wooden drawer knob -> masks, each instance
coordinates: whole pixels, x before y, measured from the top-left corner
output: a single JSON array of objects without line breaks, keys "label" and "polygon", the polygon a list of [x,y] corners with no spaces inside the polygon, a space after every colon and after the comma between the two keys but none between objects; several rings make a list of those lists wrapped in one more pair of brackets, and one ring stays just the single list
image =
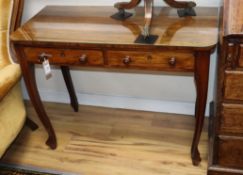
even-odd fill
[{"label": "wooden drawer knob", "polygon": [[227,61],[230,62],[232,61],[232,57],[233,57],[231,53],[229,53],[227,57]]},{"label": "wooden drawer knob", "polygon": [[123,62],[125,65],[129,65],[127,64],[131,63],[131,58],[129,56],[125,56],[127,57],[123,58]]},{"label": "wooden drawer knob", "polygon": [[80,59],[80,62],[84,64],[88,62],[87,61],[88,59],[86,54],[84,54],[80,57],[79,61]]},{"label": "wooden drawer knob", "polygon": [[43,62],[49,58],[53,56],[49,54],[47,54],[44,52],[40,54],[39,57],[40,62]]},{"label": "wooden drawer knob", "polygon": [[168,62],[170,66],[175,66],[176,64],[176,59],[177,58],[174,57],[170,58]]}]

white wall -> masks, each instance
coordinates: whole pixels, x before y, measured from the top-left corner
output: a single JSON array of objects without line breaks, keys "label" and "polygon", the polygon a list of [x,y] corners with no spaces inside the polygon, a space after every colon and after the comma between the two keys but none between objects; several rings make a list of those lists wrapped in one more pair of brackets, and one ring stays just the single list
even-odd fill
[{"label": "white wall", "polygon": [[[163,112],[169,112],[183,114],[194,114],[195,92],[194,80],[192,76],[172,76],[161,73],[151,74],[129,73],[87,70],[72,70],[72,76],[80,104],[95,105],[122,108],[136,109]],[[45,80],[44,74],[41,68],[37,68],[36,73],[38,87],[42,98],[44,101],[69,102],[67,91],[62,78],[60,70],[55,68],[53,70],[53,77],[49,80]],[[34,15],[46,5],[108,5],[112,5],[119,0],[101,0],[97,1],[77,0],[26,0],[23,21],[26,21]],[[211,60],[210,77],[208,101],[209,103],[212,99],[213,93],[213,87],[215,76],[215,65],[216,55],[214,54]],[[218,6],[220,0],[195,0],[199,6]],[[155,4],[160,6],[165,4],[160,0],[155,0]],[[27,98],[26,91],[24,91],[26,99]]]}]

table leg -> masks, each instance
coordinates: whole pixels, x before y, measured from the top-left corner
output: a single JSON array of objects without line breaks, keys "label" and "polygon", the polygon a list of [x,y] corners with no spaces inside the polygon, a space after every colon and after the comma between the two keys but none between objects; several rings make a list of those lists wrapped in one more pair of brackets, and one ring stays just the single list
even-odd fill
[{"label": "table leg", "polygon": [[21,57],[18,59],[20,62],[20,64],[23,76],[30,98],[31,101],[35,109],[40,120],[43,124],[45,128],[48,133],[48,137],[49,136],[46,142],[46,143],[51,149],[55,149],[57,146],[57,142],[55,133],[51,123],[46,113],[43,105],[40,99],[40,98],[36,84],[34,65],[34,64],[27,62],[27,60],[25,60],[24,56],[19,56],[22,55],[20,49],[17,53],[18,57]]},{"label": "table leg", "polygon": [[191,150],[191,154],[193,165],[197,165],[199,164],[201,160],[200,155],[198,148],[199,143],[203,126],[204,122],[205,115],[205,111],[207,99],[208,85],[209,72],[210,58],[210,52],[202,51],[203,52],[199,52],[196,54],[195,65],[195,79],[197,95],[196,105],[195,112],[195,118],[196,120],[194,134]]},{"label": "table leg", "polygon": [[68,66],[61,66],[61,69],[65,83],[69,93],[71,104],[71,105],[76,113],[77,111],[78,113],[78,110],[79,106],[77,98],[73,84],[72,79],[70,74],[70,70]]}]

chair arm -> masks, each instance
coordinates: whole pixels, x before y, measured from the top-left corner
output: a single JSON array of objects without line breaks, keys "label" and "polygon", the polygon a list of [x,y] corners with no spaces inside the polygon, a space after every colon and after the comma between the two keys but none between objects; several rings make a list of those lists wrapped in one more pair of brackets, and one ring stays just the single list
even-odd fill
[{"label": "chair arm", "polygon": [[20,66],[17,64],[11,64],[6,66],[0,70],[0,100],[2,100],[2,99],[16,83],[20,80],[21,74]]}]

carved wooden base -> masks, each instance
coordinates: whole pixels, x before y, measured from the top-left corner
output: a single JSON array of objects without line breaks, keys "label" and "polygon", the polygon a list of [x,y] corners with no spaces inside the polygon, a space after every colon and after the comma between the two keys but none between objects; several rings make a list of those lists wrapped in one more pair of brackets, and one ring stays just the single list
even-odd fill
[{"label": "carved wooden base", "polygon": [[[168,0],[164,0],[168,5],[174,8],[177,8],[178,10],[178,15],[179,17],[192,16],[196,16],[196,13],[193,8],[194,7],[196,6],[196,3],[191,1],[182,1]],[[129,2],[120,2],[115,4],[114,7],[118,9],[119,11],[115,14],[111,16],[113,18],[117,20],[124,20],[132,16],[132,13],[129,13],[124,10],[129,9],[130,9],[134,8],[140,4],[141,0],[132,0]],[[145,2],[145,23],[143,33],[140,35],[143,35],[143,38],[145,38],[149,37],[150,33],[151,24],[153,13],[153,1],[155,0],[144,0]],[[146,38],[145,40],[140,43],[146,43]],[[137,39],[135,42],[137,43]]]},{"label": "carved wooden base", "polygon": [[110,17],[117,20],[124,20],[132,16],[134,14],[125,11],[124,9],[119,9],[119,11]]},{"label": "carved wooden base", "polygon": [[194,16],[196,16],[196,13],[194,9],[192,8],[186,8],[184,9],[178,9],[177,12],[179,17]]},{"label": "carved wooden base", "polygon": [[139,35],[135,41],[135,43],[139,43],[143,44],[141,43],[148,44],[154,44],[158,38],[160,36],[156,35],[150,35],[146,37],[143,36],[145,35]]}]

